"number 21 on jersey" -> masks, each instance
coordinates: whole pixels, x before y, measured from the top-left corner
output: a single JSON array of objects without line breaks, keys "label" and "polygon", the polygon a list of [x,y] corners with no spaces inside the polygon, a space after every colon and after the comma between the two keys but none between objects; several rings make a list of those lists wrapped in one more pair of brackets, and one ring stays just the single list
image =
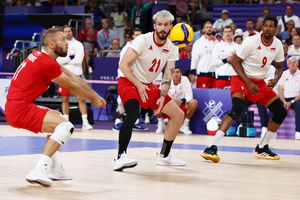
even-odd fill
[{"label": "number 21 on jersey", "polygon": [[[149,69],[150,72],[155,72],[156,73],[158,70],[160,66],[161,60],[159,59],[158,61],[156,58],[152,61],[152,65]],[[155,67],[155,71],[154,70]]]}]

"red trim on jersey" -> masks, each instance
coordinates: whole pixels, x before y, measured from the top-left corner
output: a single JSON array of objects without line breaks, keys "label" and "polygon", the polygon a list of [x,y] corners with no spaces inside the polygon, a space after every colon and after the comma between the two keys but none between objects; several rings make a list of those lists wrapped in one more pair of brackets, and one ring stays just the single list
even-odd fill
[{"label": "red trim on jersey", "polygon": [[165,45],[163,44],[165,44],[167,40],[164,40],[166,41],[162,44],[161,45],[156,42],[155,39],[155,34],[154,36],[155,32],[153,32],[153,40],[156,45],[156,46],[161,47]]},{"label": "red trim on jersey", "polygon": [[262,33],[261,36],[261,41],[263,45],[267,47],[271,46],[274,40],[271,40],[273,41],[269,44],[267,44],[263,41],[262,37]]}]

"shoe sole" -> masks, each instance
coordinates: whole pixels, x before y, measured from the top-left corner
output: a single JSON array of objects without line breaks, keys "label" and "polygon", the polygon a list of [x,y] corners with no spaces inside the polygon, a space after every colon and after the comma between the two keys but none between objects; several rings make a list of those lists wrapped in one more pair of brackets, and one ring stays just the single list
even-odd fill
[{"label": "shoe sole", "polygon": [[26,181],[32,184],[38,184],[44,187],[49,187],[52,185],[44,182],[45,181],[39,180],[32,180],[26,179]]},{"label": "shoe sole", "polygon": [[71,178],[61,178],[47,177],[54,181],[64,181],[71,180],[74,178],[69,177]]},{"label": "shoe sole", "polygon": [[278,156],[273,157],[269,156],[264,156],[260,154],[256,153],[258,152],[253,152],[254,157],[258,158],[258,159],[273,160],[280,160],[280,157]]},{"label": "shoe sole", "polygon": [[124,171],[122,170],[128,168],[132,168],[136,166],[137,166],[138,163],[136,163],[132,165],[127,165],[117,169],[114,169],[114,171]]},{"label": "shoe sole", "polygon": [[182,167],[186,165],[187,164],[160,164],[156,163],[157,166],[175,166]]},{"label": "shoe sole", "polygon": [[213,156],[203,153],[200,154],[205,160],[209,160],[214,162],[215,163],[219,162],[220,161],[220,157],[218,156]]}]

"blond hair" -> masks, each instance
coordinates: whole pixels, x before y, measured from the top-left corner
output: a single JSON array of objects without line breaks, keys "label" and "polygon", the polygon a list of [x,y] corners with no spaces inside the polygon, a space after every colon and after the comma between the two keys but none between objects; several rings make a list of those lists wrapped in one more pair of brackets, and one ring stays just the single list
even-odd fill
[{"label": "blond hair", "polygon": [[158,12],[153,16],[153,19],[156,23],[159,19],[160,20],[170,21],[171,24],[174,20],[174,16],[168,11],[166,10],[162,10]]},{"label": "blond hair", "polygon": [[44,32],[42,40],[42,44],[43,46],[47,46],[47,44],[48,44],[50,40],[54,40],[54,37],[57,32],[63,32],[63,29],[61,28],[50,28],[48,29]]}]

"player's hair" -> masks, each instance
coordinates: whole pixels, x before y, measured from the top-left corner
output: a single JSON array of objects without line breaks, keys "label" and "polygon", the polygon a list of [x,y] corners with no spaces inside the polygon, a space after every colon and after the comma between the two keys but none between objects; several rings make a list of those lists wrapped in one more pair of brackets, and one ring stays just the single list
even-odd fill
[{"label": "player's hair", "polygon": [[176,65],[174,69],[177,70],[175,69],[179,69],[180,73],[181,71],[180,67]]},{"label": "player's hair", "polygon": [[50,28],[48,29],[44,32],[42,40],[42,44],[43,46],[47,46],[48,42],[49,42],[49,38],[51,38],[58,32],[63,32],[63,29],[61,28]]},{"label": "player's hair", "polygon": [[212,22],[208,20],[206,21],[202,24],[201,29],[202,30],[206,24],[211,24],[212,26]]},{"label": "player's hair", "polygon": [[277,19],[275,17],[271,16],[268,16],[270,17],[266,17],[263,21],[263,25],[266,21],[273,21],[275,26],[276,28],[278,24],[278,23]]},{"label": "player's hair", "polygon": [[233,31],[233,29],[230,25],[226,25],[223,29],[223,31],[226,29],[231,29],[229,30]]},{"label": "player's hair", "polygon": [[156,23],[158,20],[163,20],[170,21],[171,25],[174,20],[174,16],[168,11],[166,10],[162,10],[158,12],[153,16],[153,19]]},{"label": "player's hair", "polygon": [[254,22],[253,19],[247,19],[246,22],[250,21],[253,22]]}]

